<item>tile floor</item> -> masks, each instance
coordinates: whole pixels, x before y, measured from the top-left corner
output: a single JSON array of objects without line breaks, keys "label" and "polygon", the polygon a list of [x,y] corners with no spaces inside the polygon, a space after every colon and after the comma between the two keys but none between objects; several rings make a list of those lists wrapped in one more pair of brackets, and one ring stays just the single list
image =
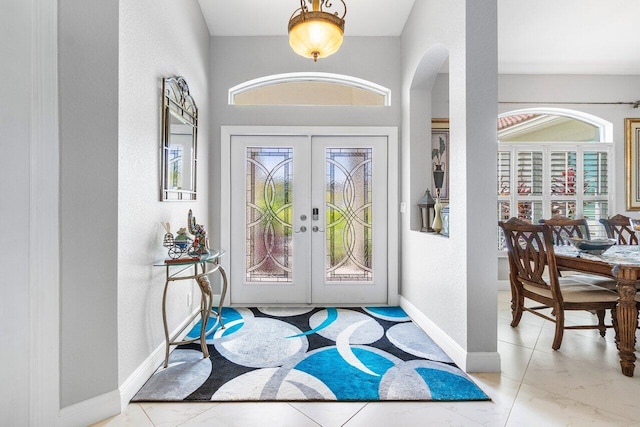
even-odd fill
[{"label": "tile floor", "polygon": [[[130,404],[124,413],[94,425],[95,427],[140,426],[267,426],[271,427],[340,426],[352,427],[399,426],[613,426],[640,426],[640,363],[635,377],[629,378],[621,374],[612,330],[608,330],[605,338],[601,338],[596,330],[570,330],[565,332],[561,349],[555,353],[551,348],[554,333],[553,324],[525,312],[518,328],[510,328],[510,292],[499,292],[498,347],[502,362],[502,373],[470,374],[475,382],[492,398],[492,402],[458,402],[292,403],[150,403]],[[568,320],[596,320],[590,313],[581,312],[568,315]]]}]

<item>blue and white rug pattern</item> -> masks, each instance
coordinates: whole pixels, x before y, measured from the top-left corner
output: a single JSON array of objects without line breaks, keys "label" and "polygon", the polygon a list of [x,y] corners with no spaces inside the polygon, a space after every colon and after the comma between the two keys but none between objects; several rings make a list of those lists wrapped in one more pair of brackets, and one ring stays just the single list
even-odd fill
[{"label": "blue and white rug pattern", "polygon": [[[223,308],[224,329],[217,328],[206,338],[211,357],[204,359],[197,343],[180,346],[171,353],[168,369],[160,367],[131,401],[368,401],[391,400],[431,400],[444,401],[489,399],[422,330],[415,325],[400,307],[337,308],[304,308]],[[189,332],[188,337],[200,336],[199,323]]]}]

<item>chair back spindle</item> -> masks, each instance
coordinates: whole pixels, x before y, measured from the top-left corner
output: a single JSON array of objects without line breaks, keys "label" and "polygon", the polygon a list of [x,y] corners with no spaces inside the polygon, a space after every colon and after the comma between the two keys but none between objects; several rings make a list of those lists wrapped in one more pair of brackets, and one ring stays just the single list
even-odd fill
[{"label": "chair back spindle", "polygon": [[588,224],[586,218],[578,219],[572,219],[557,215],[549,219],[543,219],[539,220],[540,223],[548,225],[551,229],[553,242],[556,245],[569,245],[570,241],[569,238],[575,237],[590,240],[590,234]]},{"label": "chair back spindle", "polygon": [[604,218],[599,220],[604,226],[608,238],[614,239],[621,245],[638,245],[638,238],[635,232],[631,227],[630,222],[630,218],[627,216],[618,214],[606,219]]},{"label": "chair back spindle", "polygon": [[508,252],[512,279],[512,285],[521,288],[526,285],[530,285],[540,288],[548,289],[557,301],[561,303],[562,295],[559,289],[559,283],[554,251],[551,227],[545,224],[535,225],[512,217],[508,222],[498,222],[504,233]]}]

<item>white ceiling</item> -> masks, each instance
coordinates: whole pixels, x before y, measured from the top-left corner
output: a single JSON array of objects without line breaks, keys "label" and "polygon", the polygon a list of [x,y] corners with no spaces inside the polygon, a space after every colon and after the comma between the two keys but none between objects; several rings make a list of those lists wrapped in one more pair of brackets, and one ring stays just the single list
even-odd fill
[{"label": "white ceiling", "polygon": [[[287,35],[287,24],[294,11],[300,7],[300,0],[198,0],[211,34],[215,36],[254,36]],[[403,28],[415,0],[345,0],[347,7],[347,14],[345,18],[345,39],[348,35],[367,36],[399,36]],[[333,10],[338,11],[342,14],[343,9],[341,0],[332,0]]]},{"label": "white ceiling", "polygon": [[[640,22],[640,0],[498,0],[498,43],[499,69],[501,73],[596,74],[640,74],[640,38],[638,22]],[[287,20],[300,4],[298,0],[198,0],[211,34],[215,36],[240,36],[287,35]],[[345,29],[345,44],[350,36],[396,36],[400,35],[414,2],[424,0],[345,0],[348,8]],[[333,0],[335,7],[341,6],[340,0]]]}]

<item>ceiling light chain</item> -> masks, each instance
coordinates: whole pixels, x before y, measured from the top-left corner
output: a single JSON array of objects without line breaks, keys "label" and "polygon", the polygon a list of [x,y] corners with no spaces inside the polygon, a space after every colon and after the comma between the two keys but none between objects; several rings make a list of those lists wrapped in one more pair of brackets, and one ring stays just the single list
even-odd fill
[{"label": "ceiling light chain", "polygon": [[[331,55],[339,49],[343,41],[344,27],[347,8],[345,1],[340,0],[343,6],[343,14],[339,17],[339,11],[329,12],[333,5],[332,0],[300,0],[300,8],[295,10],[289,20],[288,28],[290,45],[295,52],[304,57],[313,58],[315,62],[319,58],[323,58]],[[311,4],[311,10],[309,10],[307,3]]]}]

